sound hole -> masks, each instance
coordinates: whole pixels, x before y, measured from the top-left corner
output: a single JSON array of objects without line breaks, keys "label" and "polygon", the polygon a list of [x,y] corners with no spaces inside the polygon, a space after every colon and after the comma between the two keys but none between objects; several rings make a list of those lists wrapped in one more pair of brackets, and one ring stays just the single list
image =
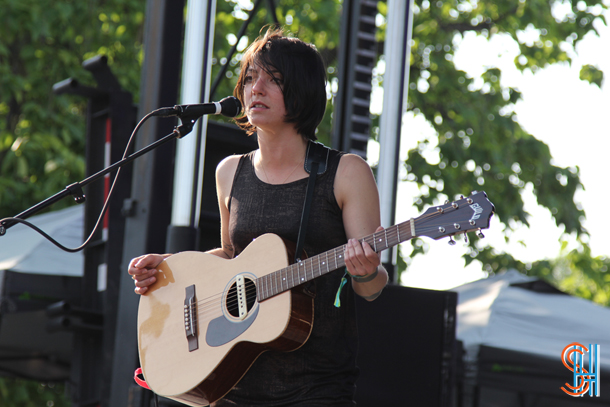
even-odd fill
[{"label": "sound hole", "polygon": [[[233,283],[228,292],[226,306],[228,313],[234,317],[239,318],[239,306],[237,296],[237,284]],[[245,278],[245,282],[246,300],[248,313],[251,310],[255,303],[256,299],[256,287],[254,281],[248,278]]]}]

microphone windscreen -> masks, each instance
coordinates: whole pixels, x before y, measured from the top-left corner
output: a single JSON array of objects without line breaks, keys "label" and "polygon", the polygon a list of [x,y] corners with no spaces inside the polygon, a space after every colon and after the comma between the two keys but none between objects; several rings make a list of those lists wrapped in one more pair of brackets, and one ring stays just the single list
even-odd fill
[{"label": "microphone windscreen", "polygon": [[236,97],[230,96],[223,99],[219,102],[221,106],[221,114],[228,117],[234,117],[238,115],[241,111],[242,107],[240,102]]}]

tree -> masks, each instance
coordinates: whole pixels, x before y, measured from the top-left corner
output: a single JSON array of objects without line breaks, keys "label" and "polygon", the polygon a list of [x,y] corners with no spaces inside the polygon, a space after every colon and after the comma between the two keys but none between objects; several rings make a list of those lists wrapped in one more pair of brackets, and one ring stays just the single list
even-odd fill
[{"label": "tree", "polygon": [[42,406],[67,407],[71,406],[65,398],[63,392],[64,386],[51,383],[39,383],[16,378],[9,377],[5,378],[0,378],[0,396],[5,406],[16,407],[37,407]]},{"label": "tree", "polygon": [[[573,3],[543,0],[495,2],[491,1],[466,2],[417,0],[414,5],[409,94],[409,109],[425,118],[437,133],[410,152],[405,163],[408,172],[407,181],[418,183],[420,194],[413,199],[418,209],[453,198],[475,186],[485,190],[490,197],[501,197],[501,205],[496,206],[496,214],[503,223],[506,240],[514,229],[529,225],[522,198],[527,186],[531,187],[539,205],[549,209],[558,225],[563,225],[566,235],[573,234],[580,238],[587,234],[580,222],[585,213],[574,201],[574,193],[582,186],[578,168],[561,168],[553,165],[548,147],[521,128],[514,113],[514,105],[521,97],[517,90],[501,85],[502,72],[492,65],[479,77],[471,77],[456,68],[453,61],[456,48],[467,33],[490,39],[495,36],[507,36],[519,44],[520,54],[514,62],[519,69],[535,71],[551,64],[569,61],[577,42],[590,32],[595,32],[595,25],[606,23],[602,13],[607,7],[602,1],[577,2]],[[585,264],[600,265],[581,269],[594,291],[588,297],[601,299],[607,304],[607,280],[599,274],[607,271],[608,260],[603,258],[593,259],[581,238],[582,249],[556,262],[538,262],[534,264],[523,264],[507,253],[501,253],[491,248],[481,248],[471,241],[468,262],[478,259],[489,273],[494,273],[513,268],[544,277],[558,276],[556,281],[566,281],[566,275],[555,270],[561,265],[565,269]],[[585,66],[581,72],[581,79],[600,85],[604,74],[593,66]],[[583,296],[583,290],[574,284],[570,290]],[[422,252],[422,244],[414,244],[414,253]],[[437,153],[435,159],[424,153],[431,149]],[[522,34],[526,32],[535,40],[524,40]]]},{"label": "tree", "polygon": [[553,283],[561,290],[606,306],[610,306],[610,275],[608,271],[610,267],[610,258],[601,256],[593,257],[588,246],[583,243],[579,248],[568,251],[564,241],[561,256],[556,259],[538,261],[531,265],[525,265],[526,270],[531,269],[532,273]]},{"label": "tree", "polygon": [[[52,85],[70,77],[90,86],[95,86],[91,77],[81,66],[82,62],[98,54],[107,56],[113,70],[124,88],[137,97],[142,56],[142,40],[145,0],[65,1],[2,0],[0,26],[0,218],[15,215],[84,177],[85,121],[86,99],[67,95],[59,97],[52,93]],[[67,406],[68,402],[63,399],[63,384],[43,384],[16,378],[0,377],[0,399],[8,405],[19,407],[47,405]],[[54,210],[71,204],[68,199],[54,205]]]},{"label": "tree", "polygon": [[[14,215],[59,191],[71,183],[82,179],[84,174],[85,114],[86,101],[81,97],[57,96],[52,93],[52,85],[69,77],[76,78],[80,83],[93,85],[91,76],[81,67],[83,61],[99,54],[107,56],[114,72],[125,89],[137,95],[142,54],[142,38],[145,0],[123,0],[76,2],[2,0],[3,19],[0,31],[0,218]],[[54,209],[69,205],[70,201],[61,201]]]}]

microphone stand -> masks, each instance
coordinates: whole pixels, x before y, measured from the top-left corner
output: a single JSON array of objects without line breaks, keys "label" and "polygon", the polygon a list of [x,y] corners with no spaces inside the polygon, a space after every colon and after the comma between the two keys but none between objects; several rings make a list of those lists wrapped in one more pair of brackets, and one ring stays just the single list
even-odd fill
[{"label": "microphone stand", "polygon": [[[96,180],[143,155],[174,139],[178,139],[183,137],[191,132],[194,124],[200,116],[189,116],[187,117],[180,117],[182,124],[174,129],[174,131],[144,148],[132,154],[96,173],[78,182],[69,185],[63,190],[50,197],[15,216],[16,219],[25,219],[38,212],[71,194],[77,203],[83,203],[86,199],[82,187]],[[20,222],[8,219],[0,222],[0,236],[5,235],[7,229]]]}]

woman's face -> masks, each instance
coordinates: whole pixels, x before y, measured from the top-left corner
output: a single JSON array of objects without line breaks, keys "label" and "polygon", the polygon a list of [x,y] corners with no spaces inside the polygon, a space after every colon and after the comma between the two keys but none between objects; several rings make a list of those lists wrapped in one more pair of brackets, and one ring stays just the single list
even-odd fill
[{"label": "woman's face", "polygon": [[270,126],[286,125],[284,120],[286,113],[282,88],[282,78],[279,72],[273,70],[267,71],[257,64],[253,64],[247,68],[246,74],[244,78],[244,109],[250,123],[256,127],[263,130]]}]

